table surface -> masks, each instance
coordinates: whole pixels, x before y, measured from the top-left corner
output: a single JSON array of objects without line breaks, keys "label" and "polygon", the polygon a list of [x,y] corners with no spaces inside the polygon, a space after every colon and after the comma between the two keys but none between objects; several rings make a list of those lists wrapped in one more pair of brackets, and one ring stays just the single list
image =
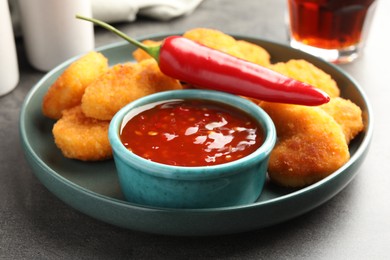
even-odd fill
[{"label": "table surface", "polygon": [[[364,54],[352,64],[340,66],[359,82],[365,91],[372,105],[374,113],[374,134],[370,150],[355,179],[342,191],[328,202],[304,215],[278,225],[240,234],[209,237],[174,237],[137,232],[112,226],[89,217],[73,209],[54,196],[37,180],[23,155],[18,130],[19,115],[22,103],[28,92],[44,74],[34,69],[29,65],[25,56],[22,39],[17,39],[20,74],[20,82],[13,92],[0,98],[0,186],[0,259],[75,259],[174,258],[193,258],[262,259],[310,258],[331,259],[384,259],[387,255],[390,242],[390,208],[388,202],[390,195],[390,154],[388,134],[390,130],[389,104],[387,100],[390,96],[390,75],[387,63],[390,57],[388,52],[390,17],[385,10],[390,10],[390,1],[381,0],[378,6]],[[284,24],[285,0],[265,0],[261,1],[243,0],[208,0],[203,2],[193,14],[166,22],[161,22],[140,17],[135,22],[117,24],[118,28],[133,36],[141,36],[155,33],[184,31],[196,27],[207,27],[219,29],[228,33],[253,36],[287,44],[287,34]],[[103,30],[95,28],[96,47],[119,41],[117,37]]]}]

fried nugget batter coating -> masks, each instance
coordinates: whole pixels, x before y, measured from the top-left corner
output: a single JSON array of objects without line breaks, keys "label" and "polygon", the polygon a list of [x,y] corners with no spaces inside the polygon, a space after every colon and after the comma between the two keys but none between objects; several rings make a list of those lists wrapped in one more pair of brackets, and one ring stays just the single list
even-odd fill
[{"label": "fried nugget batter coating", "polygon": [[217,30],[205,28],[198,28],[187,31],[182,36],[202,44],[210,48],[216,49],[229,54],[245,60],[265,66],[270,64],[270,54],[263,48],[259,46],[243,40],[237,40],[231,36]]},{"label": "fried nugget batter coating", "polygon": [[331,99],[328,103],[321,106],[320,107],[335,119],[338,124],[342,127],[345,136],[347,144],[360,133],[364,128],[364,126],[361,109],[355,104],[349,100],[344,99],[340,97],[336,97]]},{"label": "fried nugget batter coating", "polygon": [[316,182],[322,179],[338,169],[348,161],[350,156],[347,143],[342,128],[329,114],[319,107],[307,107],[303,106],[263,102],[259,105],[270,115],[275,124],[278,136],[278,141],[275,147],[271,153],[268,172],[271,181],[283,186],[297,188],[306,186]]},{"label": "fried nugget batter coating", "polygon": [[76,106],[76,107],[63,111],[63,115],[54,125],[52,131],[56,145],[62,152],[65,157],[85,161],[98,161],[112,158],[112,152],[108,137],[109,121],[102,121],[86,117],[83,113],[80,106]]},{"label": "fried nugget batter coating", "polygon": [[168,90],[183,89],[179,81],[164,75],[159,69],[156,61],[152,59],[147,59],[137,63],[118,64],[114,66],[87,87],[82,98],[81,108],[83,112],[86,116],[101,120],[110,120],[114,115],[118,111],[127,104],[141,97],[158,92]]},{"label": "fried nugget batter coating", "polygon": [[295,79],[309,84],[322,90],[327,93],[331,98],[340,96],[340,91],[338,87],[336,82],[332,79],[330,75],[318,68],[312,64],[304,60],[296,60],[292,59],[287,62],[281,62],[271,65],[270,69]]},{"label": "fried nugget batter coating", "polygon": [[233,37],[222,32],[214,29],[204,28],[196,28],[186,31],[183,35],[183,37],[190,39],[194,41],[202,44],[210,48],[216,49],[228,53],[237,52],[238,47],[236,45],[236,41]]},{"label": "fried nugget batter coating", "polygon": [[235,42],[239,48],[239,53],[235,55],[237,56],[237,57],[248,61],[254,63],[264,66],[268,66],[270,63],[270,54],[263,48],[255,44],[243,40],[239,40]]},{"label": "fried nugget batter coating", "polygon": [[92,51],[86,54],[71,64],[70,65],[49,88],[43,99],[42,108],[43,114],[48,117],[54,119],[58,119],[61,117],[62,111],[80,104],[84,92],[87,86],[108,69],[108,60],[100,53]]}]

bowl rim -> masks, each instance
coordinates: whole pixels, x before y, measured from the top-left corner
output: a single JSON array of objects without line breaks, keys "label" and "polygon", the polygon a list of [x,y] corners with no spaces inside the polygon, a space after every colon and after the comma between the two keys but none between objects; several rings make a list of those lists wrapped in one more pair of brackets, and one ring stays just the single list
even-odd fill
[{"label": "bowl rim", "polygon": [[[214,90],[194,89],[183,89],[181,90],[173,90],[165,91],[149,95],[136,100],[128,104],[117,112],[110,123],[109,130],[109,139],[114,155],[114,161],[116,156],[127,163],[138,168],[145,169],[143,172],[156,176],[173,179],[207,179],[220,177],[222,175],[226,176],[248,167],[252,167],[255,164],[267,158],[271,152],[275,144],[277,139],[275,126],[271,118],[262,108],[251,101],[236,95]],[[249,114],[262,126],[265,133],[265,138],[263,144],[256,150],[247,156],[231,162],[208,166],[179,166],[169,165],[148,160],[127,150],[120,140],[119,135],[119,131],[124,117],[128,114],[131,109],[150,103],[173,99],[201,99],[218,102],[235,107]]]}]

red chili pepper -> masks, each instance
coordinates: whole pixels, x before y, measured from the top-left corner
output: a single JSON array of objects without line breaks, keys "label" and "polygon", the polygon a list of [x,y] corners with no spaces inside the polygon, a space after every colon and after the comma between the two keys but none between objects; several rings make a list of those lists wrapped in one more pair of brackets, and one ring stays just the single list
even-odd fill
[{"label": "red chili pepper", "polygon": [[79,16],[75,17],[92,22],[101,26],[111,31],[147,52],[158,61],[160,70],[166,75],[198,87],[222,91],[266,101],[304,105],[313,106],[327,103],[330,99],[328,95],[322,91],[310,85],[285,76],[281,74],[264,67],[238,58],[214,49],[212,49],[188,39],[180,36],[171,36],[166,38],[160,46],[147,46],[129,37],[115,28],[105,23],[95,19]]}]

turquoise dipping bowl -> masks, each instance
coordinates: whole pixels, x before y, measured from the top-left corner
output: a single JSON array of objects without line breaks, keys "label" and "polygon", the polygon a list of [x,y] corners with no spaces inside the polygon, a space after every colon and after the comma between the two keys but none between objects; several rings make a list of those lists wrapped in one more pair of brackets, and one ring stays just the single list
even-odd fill
[{"label": "turquoise dipping bowl", "polygon": [[[243,205],[252,203],[257,200],[262,191],[265,182],[269,156],[276,142],[276,130],[270,117],[258,106],[250,101],[238,96],[216,91],[190,89],[192,90],[178,90],[162,92],[141,98],[129,104],[120,110],[111,121],[109,129],[109,138],[113,151],[113,155],[122,191],[126,199],[130,202],[144,205],[168,208],[211,208]],[[151,103],[172,99],[200,99],[223,103],[240,109],[251,115],[263,128],[265,139],[261,147],[247,156],[232,162],[210,166],[189,167],[168,165],[154,162],[143,158],[127,150],[120,140],[120,133],[124,118],[132,109]]]}]

